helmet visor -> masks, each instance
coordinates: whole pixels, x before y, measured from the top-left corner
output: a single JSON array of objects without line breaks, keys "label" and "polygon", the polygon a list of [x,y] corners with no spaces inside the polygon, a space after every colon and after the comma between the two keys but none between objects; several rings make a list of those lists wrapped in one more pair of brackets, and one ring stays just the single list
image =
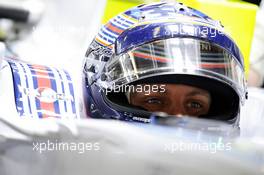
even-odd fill
[{"label": "helmet visor", "polygon": [[173,38],[171,39],[161,40],[157,41],[137,47],[126,53],[115,56],[106,66],[106,74],[108,78],[107,80],[109,83],[107,88],[114,88],[113,85],[122,85],[133,82],[140,79],[153,76],[165,74],[183,74],[200,75],[209,77],[219,79],[233,85],[234,83],[240,90],[244,90],[244,73],[243,68],[235,58],[231,54],[221,47],[215,44],[204,41],[191,38]]}]

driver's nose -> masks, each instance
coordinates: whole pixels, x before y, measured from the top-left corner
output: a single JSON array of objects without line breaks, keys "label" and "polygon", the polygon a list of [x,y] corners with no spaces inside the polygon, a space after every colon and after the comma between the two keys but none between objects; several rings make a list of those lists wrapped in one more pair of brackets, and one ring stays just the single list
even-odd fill
[{"label": "driver's nose", "polygon": [[180,116],[187,115],[184,109],[184,105],[182,104],[180,99],[175,98],[168,106],[167,111],[163,111],[169,114],[170,115]]}]

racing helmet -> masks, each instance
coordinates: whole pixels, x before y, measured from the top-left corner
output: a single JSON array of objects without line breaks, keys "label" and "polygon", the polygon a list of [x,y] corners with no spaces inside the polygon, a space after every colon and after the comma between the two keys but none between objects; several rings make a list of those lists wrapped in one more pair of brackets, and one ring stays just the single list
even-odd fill
[{"label": "racing helmet", "polygon": [[212,19],[201,12],[177,2],[173,3],[159,2],[160,3],[145,4],[132,8],[124,12],[111,19],[108,23],[101,28],[87,50],[83,67],[85,88],[84,89],[87,111],[87,115],[93,118],[102,118],[123,120],[127,121],[150,122],[150,117],[153,113],[130,104],[125,91],[126,87],[139,84],[165,83],[182,84],[196,87],[207,90],[211,95],[212,100],[208,114],[198,117],[223,121],[238,127],[239,121],[239,111],[245,100],[247,95],[245,82],[243,57],[238,47],[231,37],[225,32],[223,27],[220,22]]}]

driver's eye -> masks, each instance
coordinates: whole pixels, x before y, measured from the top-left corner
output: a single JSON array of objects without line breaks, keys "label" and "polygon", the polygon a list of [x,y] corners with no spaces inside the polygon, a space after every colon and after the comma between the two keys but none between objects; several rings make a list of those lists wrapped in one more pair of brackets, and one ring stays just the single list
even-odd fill
[{"label": "driver's eye", "polygon": [[204,103],[203,102],[195,101],[197,100],[192,100],[188,102],[187,102],[185,106],[186,115],[187,114],[193,116],[198,116],[204,113],[205,111],[206,113],[206,108]]},{"label": "driver's eye", "polygon": [[163,104],[162,103],[162,101],[160,99],[156,98],[147,98],[145,102],[148,104],[159,105]]},{"label": "driver's eye", "polygon": [[200,109],[204,107],[203,106],[201,103],[194,101],[190,101],[192,102],[188,102],[187,105],[188,108],[196,109]]}]

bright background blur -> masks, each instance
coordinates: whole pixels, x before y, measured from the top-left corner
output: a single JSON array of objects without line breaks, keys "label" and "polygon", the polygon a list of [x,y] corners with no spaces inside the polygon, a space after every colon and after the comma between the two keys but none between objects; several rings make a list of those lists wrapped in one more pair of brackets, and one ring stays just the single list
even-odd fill
[{"label": "bright background blur", "polygon": [[101,19],[104,12],[105,0],[43,0],[44,4],[44,9],[41,20],[39,22],[24,39],[15,42],[11,44],[14,51],[18,55],[21,60],[38,64],[50,65],[68,70],[76,77],[80,74],[82,62],[85,52],[101,25]]}]

